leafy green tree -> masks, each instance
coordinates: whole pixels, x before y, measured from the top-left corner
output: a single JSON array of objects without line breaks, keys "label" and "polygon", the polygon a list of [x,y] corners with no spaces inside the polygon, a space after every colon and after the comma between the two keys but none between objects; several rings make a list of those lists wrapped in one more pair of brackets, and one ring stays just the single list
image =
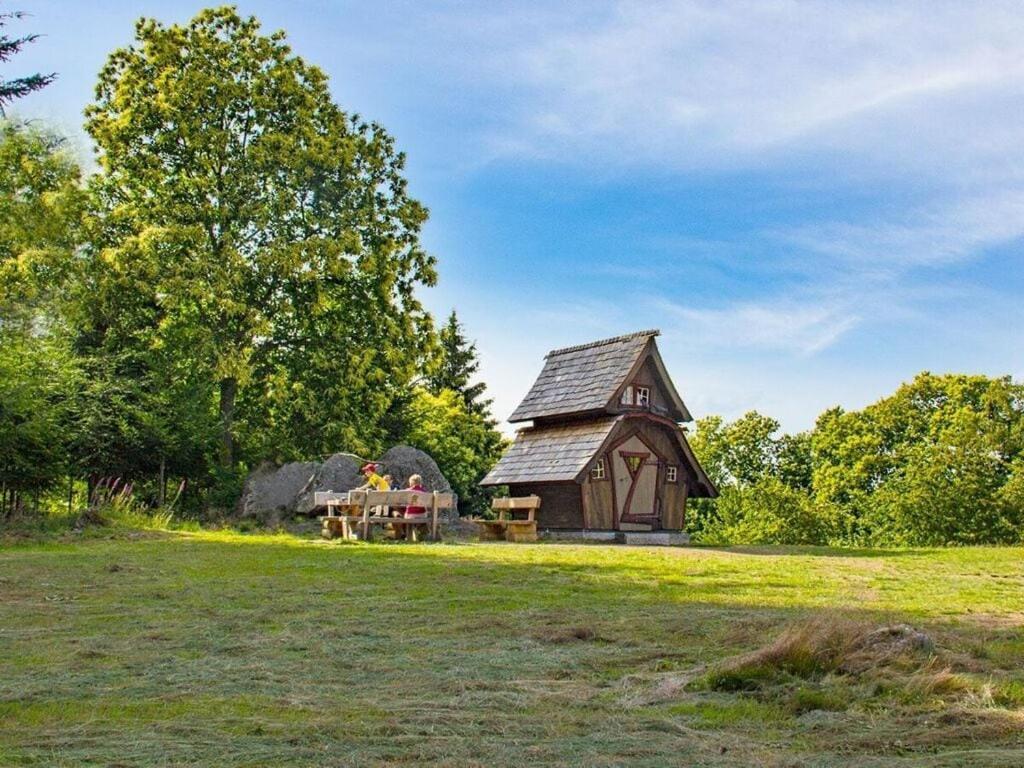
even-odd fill
[{"label": "leafy green tree", "polygon": [[[4,116],[4,105],[9,103],[16,99],[41,89],[52,82],[56,77],[56,73],[46,74],[35,73],[24,77],[7,80],[0,77],[0,117]],[[1,31],[12,21],[22,19],[26,15],[19,11],[0,13],[0,64],[4,64],[21,51],[23,47],[37,39],[39,35],[31,34],[20,37],[11,37]]]},{"label": "leafy green tree", "polygon": [[84,201],[79,168],[58,137],[44,130],[11,122],[0,122],[0,483],[4,489],[2,505],[9,510],[15,494],[37,492],[56,482],[69,468],[67,444],[75,426],[68,416],[68,406],[79,378],[75,359],[70,351],[56,303],[77,244]]},{"label": "leafy green tree", "polygon": [[65,475],[67,468],[66,441],[68,424],[67,411],[68,395],[76,373],[72,360],[56,340],[46,337],[37,338],[23,335],[7,334],[0,341],[0,489],[0,517],[14,509],[14,499],[49,488]]},{"label": "leafy green tree", "polygon": [[938,376],[925,372],[900,387],[896,393],[858,412],[828,411],[819,418],[812,440],[814,449],[813,487],[817,501],[837,506],[843,513],[843,539],[849,543],[900,544],[935,544],[1017,540],[1020,534],[1021,509],[1005,505],[1015,497],[1002,492],[1024,447],[1024,387],[1008,378],[991,379],[983,376],[952,375]]},{"label": "leafy green tree", "polygon": [[429,319],[414,294],[416,286],[435,282],[434,263],[418,243],[427,210],[407,194],[403,157],[382,127],[345,114],[331,100],[325,74],[291,53],[282,33],[261,35],[255,18],[241,18],[232,8],[205,9],[184,27],[143,18],[137,25],[135,45],[114,52],[100,74],[95,103],[87,109],[86,128],[97,146],[100,170],[93,187],[103,215],[93,239],[87,280],[105,300],[95,304],[83,337],[99,348],[161,349],[168,359],[215,382],[214,404],[220,426],[219,461],[224,468],[235,465],[239,411],[251,455],[275,446],[279,455],[374,448],[382,435],[381,414],[413,377],[422,338],[429,333]]},{"label": "leafy green tree", "polygon": [[780,422],[752,410],[734,422],[726,423],[717,415],[698,420],[691,444],[704,469],[720,489],[722,495],[716,500],[695,499],[691,504],[690,531],[699,540],[734,541],[738,543],[783,543],[786,535],[799,540],[788,543],[820,543],[828,528],[825,521],[816,519],[817,510],[808,497],[811,480],[811,447],[809,434],[779,435]]},{"label": "leafy green tree", "polygon": [[1020,541],[1024,510],[1001,492],[1011,471],[1002,454],[1000,441],[983,416],[965,407],[949,418],[932,439],[909,446],[905,453],[905,464],[875,492],[868,513],[868,525],[874,542],[889,545],[927,545],[1011,543]]},{"label": "leafy green tree", "polygon": [[82,238],[82,221],[86,206],[79,165],[61,137],[44,129],[10,121],[0,121],[0,332],[38,333],[44,316],[51,318],[56,314],[53,302],[60,294],[68,276],[71,259]]}]

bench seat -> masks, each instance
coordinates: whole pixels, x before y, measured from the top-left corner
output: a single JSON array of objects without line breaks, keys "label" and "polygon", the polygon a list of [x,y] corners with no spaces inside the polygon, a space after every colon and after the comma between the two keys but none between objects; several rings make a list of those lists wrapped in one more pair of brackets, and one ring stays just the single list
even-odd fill
[{"label": "bench seat", "polygon": [[[475,518],[471,520],[480,527],[480,540],[503,540],[513,542],[526,542],[537,541],[538,537],[535,515],[540,505],[540,497],[534,495],[526,497],[515,497],[495,498],[492,502],[492,509],[498,513],[497,519],[489,519]],[[514,517],[517,512],[527,514],[525,519]]]}]

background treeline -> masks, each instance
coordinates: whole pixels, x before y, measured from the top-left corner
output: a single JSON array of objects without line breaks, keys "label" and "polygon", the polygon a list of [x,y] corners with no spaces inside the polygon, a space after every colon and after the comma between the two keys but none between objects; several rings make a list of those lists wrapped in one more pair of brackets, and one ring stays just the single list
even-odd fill
[{"label": "background treeline", "polygon": [[225,8],[204,11],[185,27],[140,19],[133,46],[113,52],[101,73],[84,124],[95,150],[95,171],[87,174],[62,139],[38,124],[0,123],[0,518],[39,506],[108,477],[132,481],[136,496],[161,505],[182,488],[179,510],[230,509],[247,467],[263,459],[310,459],[345,450],[370,459],[392,444],[407,443],[431,452],[469,509],[482,504],[476,482],[501,452],[502,444],[481,385],[472,383],[478,360],[454,313],[439,328],[418,300],[417,290],[436,283],[435,260],[419,244],[428,209],[408,194],[403,155],[383,127],[343,111],[332,101],[324,73],[292,54],[281,33],[262,35],[257,21]]},{"label": "background treeline", "polygon": [[869,545],[927,545],[1024,542],[1024,386],[1007,378],[923,373],[888,397],[856,413],[834,408],[822,413],[812,431],[791,435],[779,434],[779,423],[754,411],[727,425],[718,416],[699,420],[692,441],[695,452],[721,492],[719,499],[691,503],[690,530],[702,542]]}]

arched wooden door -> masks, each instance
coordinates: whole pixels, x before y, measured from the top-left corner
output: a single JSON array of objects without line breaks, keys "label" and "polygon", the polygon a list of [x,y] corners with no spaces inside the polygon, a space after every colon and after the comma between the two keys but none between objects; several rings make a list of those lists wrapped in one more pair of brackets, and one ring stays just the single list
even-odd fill
[{"label": "arched wooden door", "polygon": [[660,516],[658,487],[659,473],[659,460],[657,455],[637,434],[612,449],[612,468],[617,522],[649,524],[657,529]]}]

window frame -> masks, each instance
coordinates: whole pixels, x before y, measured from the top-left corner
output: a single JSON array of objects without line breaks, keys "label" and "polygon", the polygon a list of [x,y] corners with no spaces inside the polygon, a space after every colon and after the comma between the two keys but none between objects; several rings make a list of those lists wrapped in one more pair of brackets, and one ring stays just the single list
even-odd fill
[{"label": "window frame", "polygon": [[632,384],[628,384],[624,389],[620,398],[620,404],[623,405],[630,406],[634,405],[634,388]]},{"label": "window frame", "polygon": [[635,400],[635,406],[650,408],[650,387],[646,386],[634,386]]},{"label": "window frame", "polygon": [[608,479],[608,476],[605,458],[600,457],[590,472],[590,478],[594,481],[604,481]]},{"label": "window frame", "polygon": [[666,482],[675,484],[678,483],[678,465],[672,464],[666,464],[666,473],[665,478]]}]

